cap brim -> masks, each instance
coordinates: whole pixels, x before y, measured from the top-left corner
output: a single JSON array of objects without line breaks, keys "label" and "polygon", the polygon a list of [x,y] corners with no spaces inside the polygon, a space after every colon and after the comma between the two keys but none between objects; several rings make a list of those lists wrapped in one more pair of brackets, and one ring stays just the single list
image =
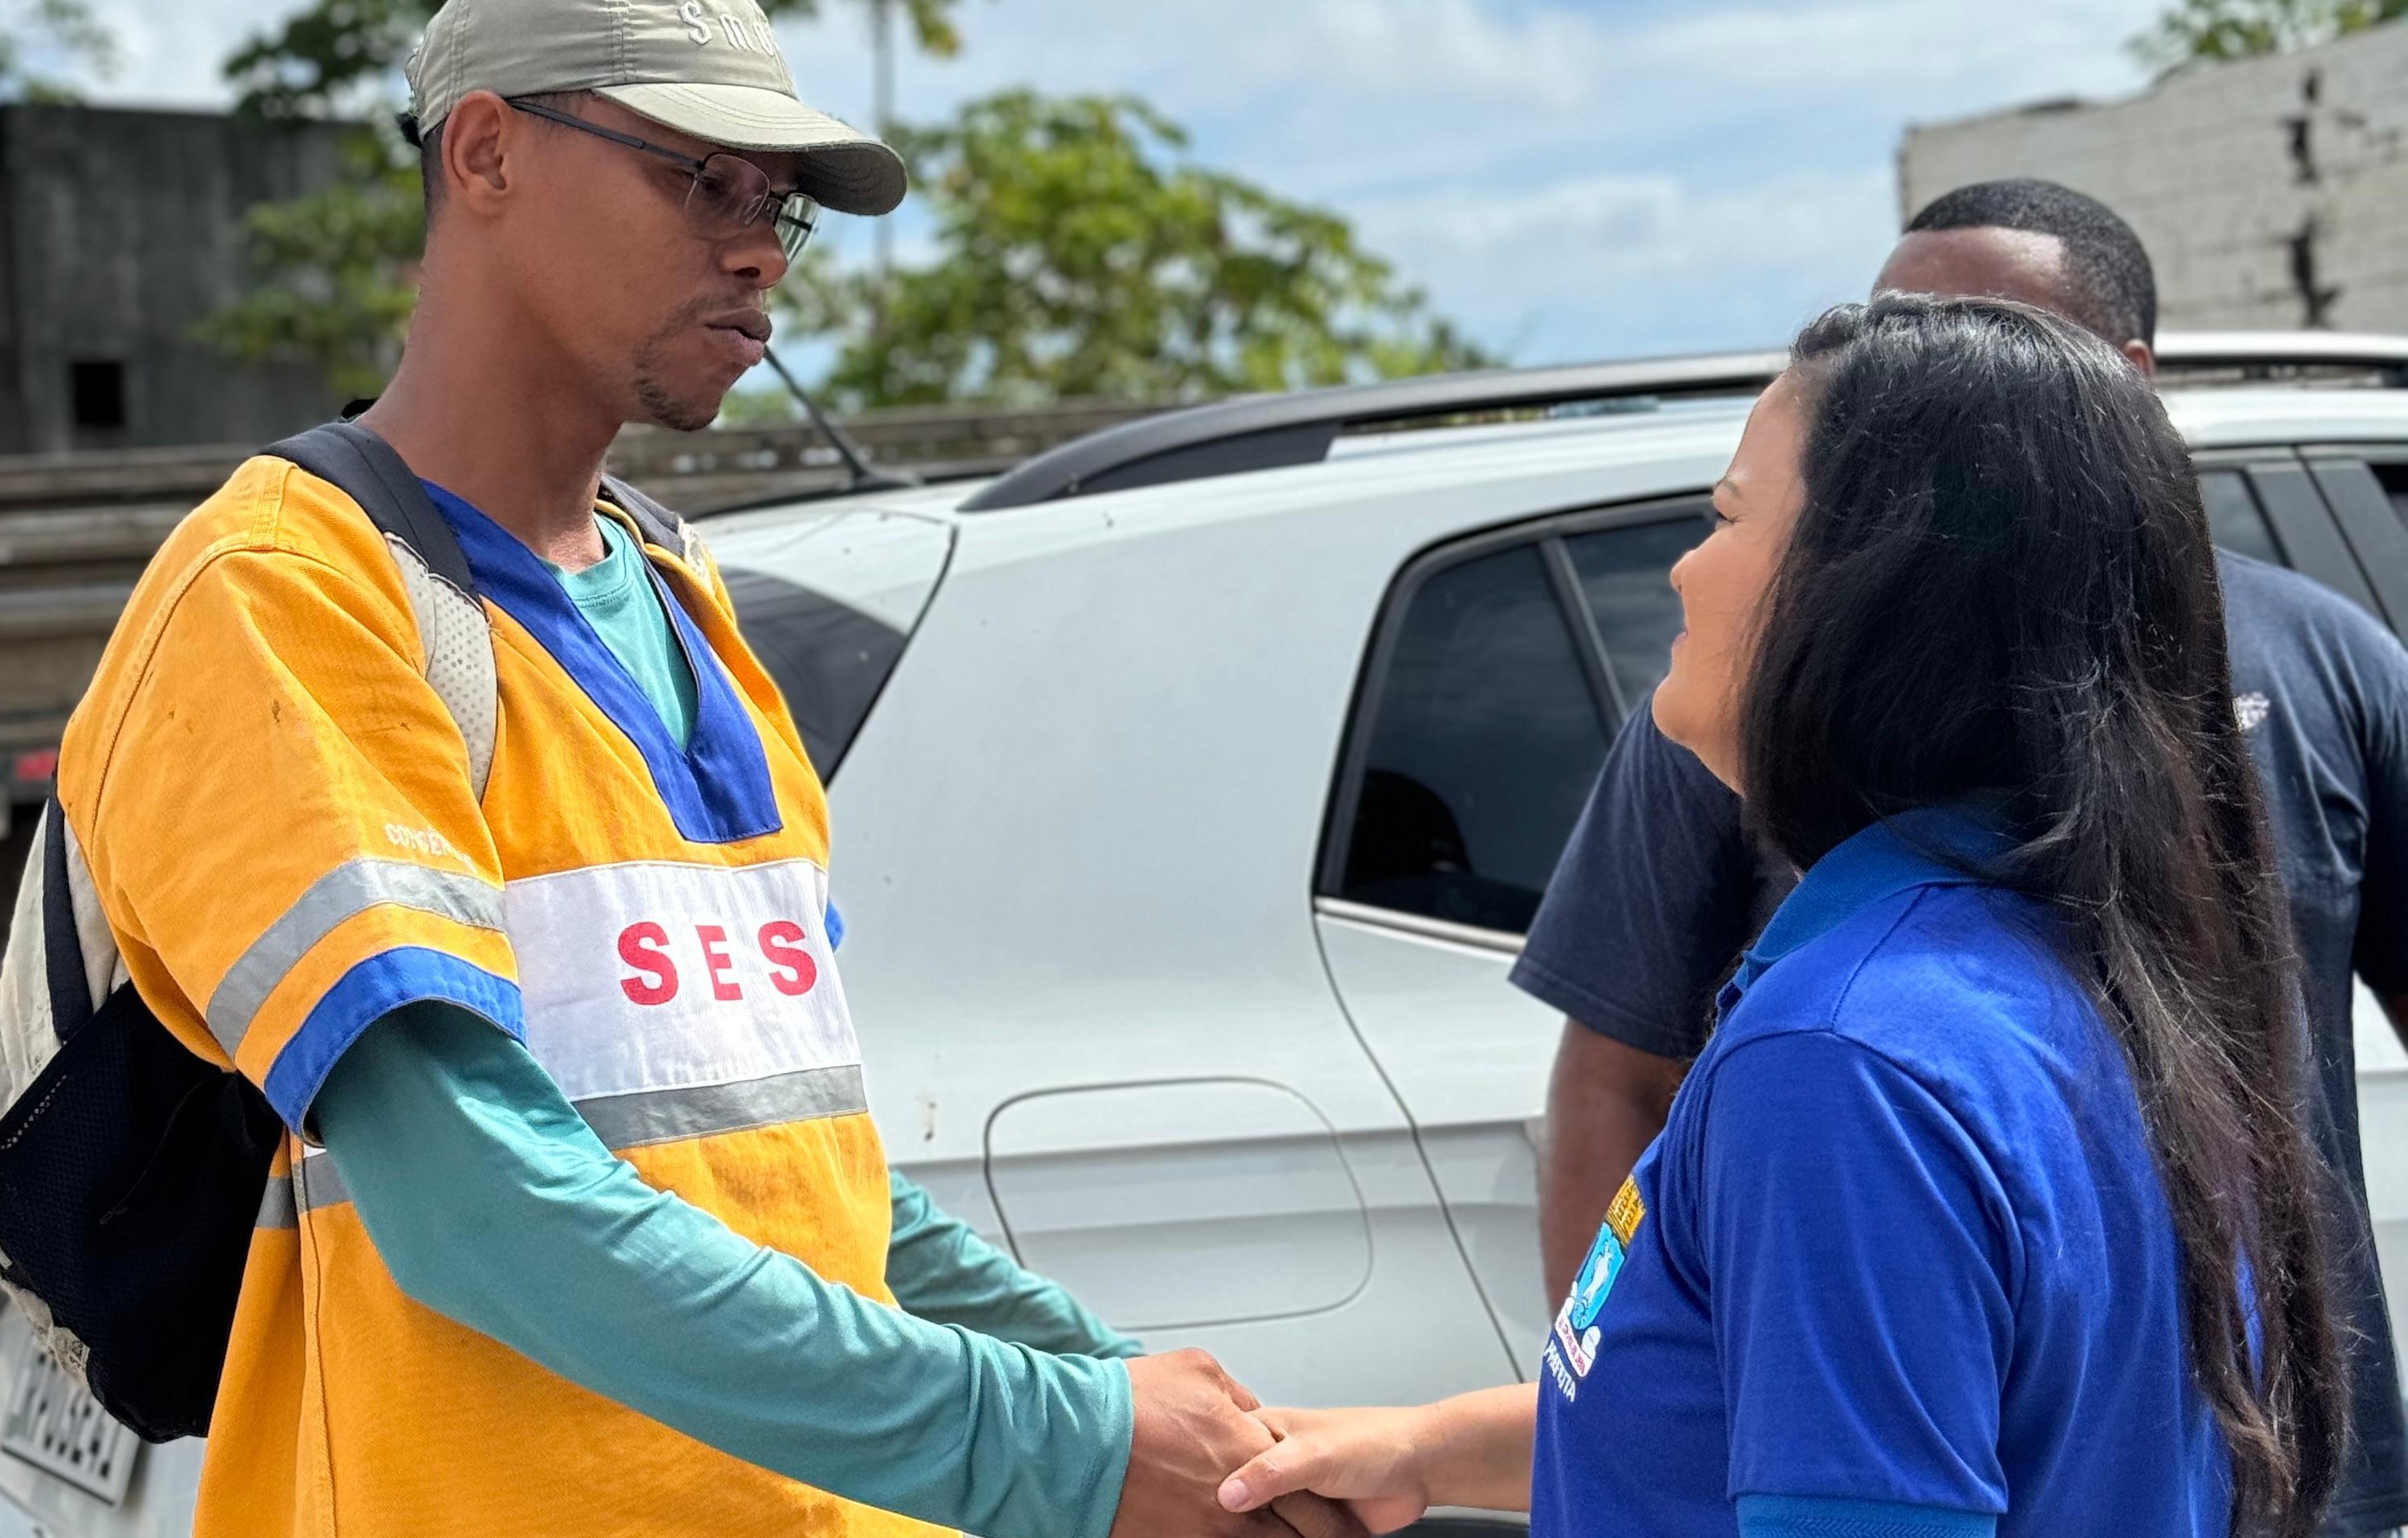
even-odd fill
[{"label": "cap brim", "polygon": [[796,152],[807,158],[799,189],[830,209],[855,215],[883,215],[900,204],[908,188],[902,159],[887,145],[782,93],[751,86],[699,83],[649,83],[597,88],[594,93],[691,137],[730,149]]}]

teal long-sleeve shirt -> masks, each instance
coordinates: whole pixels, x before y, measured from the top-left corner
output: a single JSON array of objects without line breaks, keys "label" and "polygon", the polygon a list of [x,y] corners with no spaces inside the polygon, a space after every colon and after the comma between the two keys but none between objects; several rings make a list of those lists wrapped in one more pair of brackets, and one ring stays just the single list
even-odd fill
[{"label": "teal long-sleeve shirt", "polygon": [[1104,1538],[1116,1511],[1133,1423],[1128,1377],[1116,1357],[1136,1350],[1051,1284],[1029,1275],[898,1178],[889,1276],[903,1308],[889,1309],[736,1234],[715,1218],[652,1188],[606,1149],[524,1047],[488,1023],[449,1005],[424,1003],[381,1018],[341,1058],[314,1104],[317,1128],[372,1243],[406,1295],[572,1380],[725,1452],[857,1502],[996,1538]]},{"label": "teal long-sleeve shirt", "polygon": [[900,1307],[916,1317],[1053,1353],[1113,1360],[1144,1355],[1142,1343],[1110,1328],[1058,1284],[1025,1270],[967,1225],[937,1206],[927,1191],[899,1173],[889,1172],[893,1224],[885,1278]]}]

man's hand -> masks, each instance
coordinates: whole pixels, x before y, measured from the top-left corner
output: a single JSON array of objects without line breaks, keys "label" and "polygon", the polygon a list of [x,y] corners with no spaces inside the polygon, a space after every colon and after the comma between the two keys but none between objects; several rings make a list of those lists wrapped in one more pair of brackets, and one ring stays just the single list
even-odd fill
[{"label": "man's hand", "polygon": [[1359,1538],[1364,1529],[1344,1509],[1311,1494],[1285,1495],[1266,1510],[1232,1514],[1221,1504],[1216,1492],[1228,1474],[1272,1444],[1272,1433],[1251,1417],[1259,1402],[1228,1376],[1210,1355],[1194,1349],[1130,1360],[1127,1365],[1135,1406],[1135,1425],[1128,1468],[1110,1538]]}]

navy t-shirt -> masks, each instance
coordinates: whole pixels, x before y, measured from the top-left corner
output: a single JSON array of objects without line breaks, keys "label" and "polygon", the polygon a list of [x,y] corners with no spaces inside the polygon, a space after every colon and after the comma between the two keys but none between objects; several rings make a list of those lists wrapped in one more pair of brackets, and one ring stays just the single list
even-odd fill
[{"label": "navy t-shirt", "polygon": [[[2042,904],[1971,880],[1926,849],[1980,857],[1979,833],[1959,819],[1927,811],[1866,830],[1821,860],[1781,908],[1723,996],[1729,1006],[1612,1211],[1543,1351],[1532,1503],[1533,1538],[1613,1532],[1687,1538],[1784,1527],[1784,1505],[1820,1517],[1798,1531],[2055,1536],[2114,1527],[2119,1538],[2224,1538],[2229,1522],[2229,1455],[2186,1366],[2176,1239],[2121,1050],[2046,941]],[[1829,1501],[1876,1503],[1866,1519],[1835,1525]]]},{"label": "navy t-shirt", "polygon": [[[2351,1013],[2353,971],[2379,992],[2408,992],[2408,651],[2362,609],[2298,574],[2228,552],[2220,554],[2237,708],[2262,785],[2300,948],[2315,1070],[2310,1075],[2310,1140],[2344,1184],[2335,1289],[2351,1342],[2355,1446],[2327,1531],[2358,1535],[2408,1523],[2408,1430],[2403,1430],[2400,1382],[2365,1200],[2358,1135]],[[1679,1059],[1698,1054],[1711,1030],[1713,992],[1794,876],[1752,848],[1736,798],[1690,754],[1661,736],[1643,701],[1616,740],[1535,919],[1513,982],[1586,1026],[1640,1049]]]}]

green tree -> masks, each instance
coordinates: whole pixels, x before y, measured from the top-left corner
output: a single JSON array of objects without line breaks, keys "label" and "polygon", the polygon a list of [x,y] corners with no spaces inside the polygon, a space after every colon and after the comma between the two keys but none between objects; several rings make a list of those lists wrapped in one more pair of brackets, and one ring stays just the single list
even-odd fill
[{"label": "green tree", "polygon": [[113,73],[119,61],[115,38],[110,30],[92,13],[87,0],[7,0],[0,4],[0,100],[73,101],[79,95],[71,83],[51,72],[57,66],[80,69],[104,78]]},{"label": "green tree", "polygon": [[[414,303],[416,269],[424,235],[417,157],[381,120],[346,147],[350,171],[338,185],[296,200],[259,206],[247,219],[246,237],[259,286],[203,323],[199,334],[231,358],[250,362],[300,360],[318,366],[340,393],[371,394],[391,376]],[[326,118],[352,108],[388,119],[395,104],[397,75],[437,0],[318,0],[274,29],[255,36],[226,62],[225,75],[240,93],[239,111],[269,118]],[[891,0],[902,10],[922,50],[950,56],[961,44],[952,18],[960,0]],[[762,0],[771,16],[814,16],[823,0]],[[85,0],[22,0],[37,7],[79,9]],[[887,0],[867,0],[884,15]]]},{"label": "green tree", "polygon": [[2407,15],[2408,0],[2177,0],[2150,29],[2132,39],[2132,50],[2143,62],[2163,72],[2194,64],[2261,56],[2311,46]]},{"label": "green tree", "polygon": [[968,104],[949,125],[899,134],[920,199],[936,224],[933,259],[891,274],[838,273],[814,262],[789,292],[790,306],[807,329],[838,335],[843,345],[826,384],[846,406],[1096,397],[1171,401],[1480,365],[1488,360],[1358,242],[1345,220],[1188,162],[1182,129],[1134,97],[1047,98],[1021,89]]},{"label": "green tree", "polygon": [[337,183],[313,195],[259,206],[247,214],[245,233],[254,284],[244,295],[202,321],[195,334],[229,357],[243,362],[302,361],[316,366],[337,394],[374,396],[397,363],[416,297],[416,263],[423,243],[423,215],[417,160],[392,129],[361,127],[343,148],[348,171]]}]

